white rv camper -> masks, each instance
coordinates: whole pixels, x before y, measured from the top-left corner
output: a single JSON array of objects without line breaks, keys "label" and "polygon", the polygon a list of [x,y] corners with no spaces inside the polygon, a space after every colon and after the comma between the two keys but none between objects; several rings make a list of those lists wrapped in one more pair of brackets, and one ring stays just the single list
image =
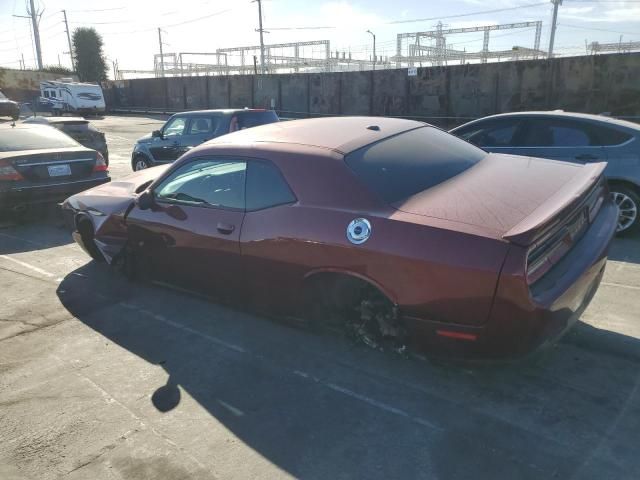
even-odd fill
[{"label": "white rv camper", "polygon": [[51,105],[52,110],[56,113],[68,112],[87,113],[96,113],[105,111],[105,101],[101,87],[97,84],[83,83],[75,82],[69,78],[62,78],[56,81],[44,81],[40,82],[41,100],[43,103]]}]

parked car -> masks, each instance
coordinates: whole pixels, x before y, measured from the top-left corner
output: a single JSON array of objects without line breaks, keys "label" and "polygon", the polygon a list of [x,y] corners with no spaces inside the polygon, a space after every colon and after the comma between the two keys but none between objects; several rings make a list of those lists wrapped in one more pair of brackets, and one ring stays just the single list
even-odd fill
[{"label": "parked car", "polygon": [[206,141],[234,131],[280,121],[275,111],[256,109],[227,109],[225,110],[210,110],[183,112],[171,116],[160,130],[155,131],[141,138],[137,141],[132,154],[132,169],[136,171],[162,164],[173,162],[188,150]]},{"label": "parked car", "polygon": [[470,122],[453,129],[452,133],[490,152],[503,153],[547,158],[581,164],[608,161],[605,173],[612,196],[620,211],[617,231],[621,234],[640,231],[640,125],[599,115],[593,115],[556,111],[546,112],[522,112],[494,115]]},{"label": "parked car", "polygon": [[174,164],[143,170],[119,181],[72,196],[62,205],[76,223],[75,238],[93,257],[160,280],[277,315],[314,318],[324,322],[340,319],[349,333],[370,346],[402,349],[406,345],[429,351],[500,357],[526,353],[561,334],[578,318],[599,286],[618,217],[603,178],[604,162],[584,165],[488,153],[443,131],[423,123],[391,118],[343,117],[282,122],[224,136],[192,150]]},{"label": "parked car", "polygon": [[106,162],[100,153],[84,147],[65,134],[50,126],[20,123],[15,125],[0,125],[0,209],[10,209],[17,210],[32,204],[53,202],[62,200],[73,194],[109,181]]},{"label": "parked car", "polygon": [[34,123],[50,125],[60,130],[71,137],[83,146],[100,152],[108,166],[108,149],[105,134],[98,129],[86,119],[82,117],[54,117],[32,116],[23,120],[23,123]]},{"label": "parked car", "polygon": [[14,101],[10,100],[0,91],[0,117],[9,117],[16,121],[19,117],[20,111],[20,107],[18,103]]}]

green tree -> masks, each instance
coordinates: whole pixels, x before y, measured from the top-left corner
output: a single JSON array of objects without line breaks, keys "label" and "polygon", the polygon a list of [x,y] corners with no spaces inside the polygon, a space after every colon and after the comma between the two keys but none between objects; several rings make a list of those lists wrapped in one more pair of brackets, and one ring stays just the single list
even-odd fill
[{"label": "green tree", "polygon": [[76,70],[80,81],[89,82],[99,82],[107,79],[107,66],[102,49],[103,42],[101,37],[94,28],[79,27],[74,31],[72,41],[75,54]]}]

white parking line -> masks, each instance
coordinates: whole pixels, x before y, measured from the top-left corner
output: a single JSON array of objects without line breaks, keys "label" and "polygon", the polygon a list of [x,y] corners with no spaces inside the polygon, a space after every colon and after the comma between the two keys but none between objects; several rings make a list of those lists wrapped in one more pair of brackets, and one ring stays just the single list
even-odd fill
[{"label": "white parking line", "polygon": [[613,287],[617,287],[635,290],[640,290],[640,286],[627,285],[613,282],[601,282],[601,285],[609,286]]},{"label": "white parking line", "polygon": [[[305,379],[310,380],[326,388],[358,400],[389,413],[406,418],[415,423],[433,430],[441,431],[443,429],[420,417],[416,417],[401,409],[358,393],[333,383],[323,381],[304,372],[297,370],[289,370],[289,373]],[[251,354],[246,349],[224,341],[216,337],[206,334],[194,329],[168,319],[161,315],[134,304],[120,302],[119,305],[123,307],[149,316],[156,320],[178,329],[182,330],[200,337],[219,345],[237,352]],[[217,400],[220,405],[226,408],[238,417],[245,414],[234,407],[219,400]]]},{"label": "white parking line", "polygon": [[443,429],[422,418],[413,416],[407,412],[401,409],[358,393],[330,382],[325,382],[304,372],[295,369],[292,373],[298,376],[306,379],[310,379],[319,384],[327,388],[363,402],[392,414],[404,417],[416,423],[434,430],[441,431]]},{"label": "white parking line", "polygon": [[40,274],[52,278],[57,276],[52,273],[40,268],[25,262],[18,260],[7,255],[0,255],[0,258],[4,259],[29,269]]}]

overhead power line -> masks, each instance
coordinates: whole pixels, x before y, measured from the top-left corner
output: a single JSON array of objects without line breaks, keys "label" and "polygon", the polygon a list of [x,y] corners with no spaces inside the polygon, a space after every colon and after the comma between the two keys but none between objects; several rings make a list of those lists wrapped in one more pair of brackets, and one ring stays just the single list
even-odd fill
[{"label": "overhead power line", "polygon": [[496,9],[472,12],[452,15],[417,19],[398,20],[387,22],[385,24],[398,24],[422,22],[464,17],[480,15],[493,13],[497,13],[541,6],[546,6],[550,4],[547,2],[537,2],[539,3],[525,4],[513,7],[509,7]]}]

